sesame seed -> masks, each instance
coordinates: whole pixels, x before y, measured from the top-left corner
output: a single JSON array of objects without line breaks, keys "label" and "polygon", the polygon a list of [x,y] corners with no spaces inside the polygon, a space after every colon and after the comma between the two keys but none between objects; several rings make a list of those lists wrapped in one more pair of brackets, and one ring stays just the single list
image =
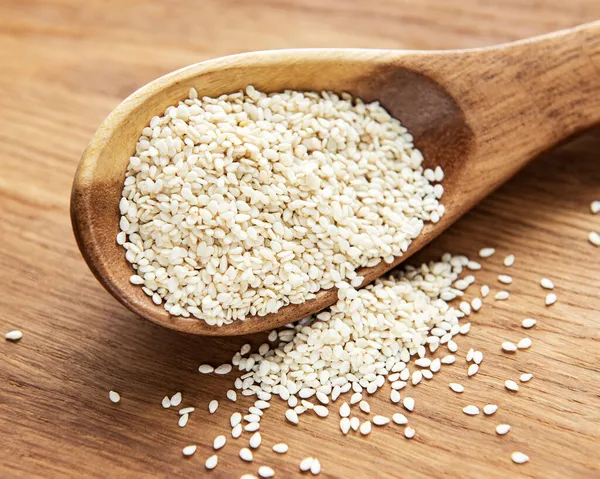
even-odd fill
[{"label": "sesame seed", "polygon": [[230,373],[232,370],[232,365],[230,364],[223,364],[219,366],[214,370],[214,373],[220,375],[224,375]]},{"label": "sesame seed", "polygon": [[358,431],[360,425],[360,421],[358,417],[355,416],[350,418],[350,424],[351,428],[355,431]]},{"label": "sesame seed", "polygon": [[192,413],[195,409],[194,407],[185,407],[187,408],[183,408],[178,411],[179,415],[188,414]]},{"label": "sesame seed", "polygon": [[203,374],[209,374],[214,372],[214,367],[210,365],[206,364],[201,364],[203,365],[199,366],[199,372]]},{"label": "sesame seed", "polygon": [[262,410],[267,409],[271,406],[270,405],[267,401],[261,400],[259,400],[254,403],[254,406]]},{"label": "sesame seed", "polygon": [[120,397],[119,393],[116,392],[111,390],[110,392],[109,390],[109,398],[111,402],[115,403],[119,403],[121,398]]},{"label": "sesame seed", "polygon": [[524,453],[518,452],[512,452],[511,457],[512,461],[518,464],[522,464],[528,462],[529,462],[530,458],[526,455]]},{"label": "sesame seed", "polygon": [[515,260],[515,256],[513,255],[509,255],[505,257],[503,263],[505,267],[510,267],[514,264]]},{"label": "sesame seed", "polygon": [[498,276],[498,280],[500,283],[507,284],[511,284],[513,281],[512,277],[508,275],[502,274]]},{"label": "sesame seed", "polygon": [[411,412],[414,410],[415,405],[415,401],[414,399],[410,397],[406,397],[403,401],[403,405],[405,409]]},{"label": "sesame seed", "polygon": [[218,463],[218,457],[216,454],[211,456],[205,461],[205,469],[210,470],[215,469]]},{"label": "sesame seed", "polygon": [[302,472],[306,472],[309,471],[314,461],[315,460],[311,457],[307,457],[300,461],[299,467]]},{"label": "sesame seed", "polygon": [[363,400],[363,401],[360,402],[359,405],[360,410],[366,413],[370,413],[370,406],[368,402]]},{"label": "sesame seed", "polygon": [[471,306],[473,310],[473,311],[477,312],[481,309],[482,305],[482,301],[480,298],[476,297],[471,302]]},{"label": "sesame seed", "polygon": [[278,443],[274,445],[273,444],[272,450],[277,453],[280,454],[284,454],[288,452],[289,448],[287,444],[283,443]]},{"label": "sesame seed", "polygon": [[523,373],[525,374],[521,374],[519,378],[521,382],[526,382],[530,381],[533,377],[533,374],[527,373]]},{"label": "sesame seed", "polygon": [[242,460],[248,462],[252,462],[253,460],[253,455],[251,450],[247,448],[243,448],[239,451],[239,455]]},{"label": "sesame seed", "polygon": [[449,383],[449,386],[451,390],[457,393],[461,393],[464,392],[464,386],[458,383]]},{"label": "sesame seed", "polygon": [[250,449],[251,448],[255,449],[257,448],[261,445],[262,439],[260,432],[256,432],[250,437],[249,442]]},{"label": "sesame seed", "polygon": [[519,386],[518,385],[515,381],[511,380],[506,380],[505,382],[505,386],[507,390],[513,391],[515,392],[519,390]]},{"label": "sesame seed", "polygon": [[596,200],[595,200],[590,203],[590,210],[592,214],[596,214],[600,212],[600,201]]},{"label": "sesame seed", "polygon": [[495,299],[498,300],[504,300],[508,299],[510,295],[508,291],[503,291],[500,291],[495,294]]},{"label": "sesame seed", "polygon": [[197,447],[196,445],[188,445],[182,449],[182,454],[185,456],[189,456],[193,455],[196,451]]},{"label": "sesame seed", "polygon": [[508,352],[513,352],[517,351],[518,347],[513,343],[508,341],[504,341],[501,346],[503,351]]},{"label": "sesame seed", "polygon": [[475,351],[474,348],[470,348],[468,352],[467,351],[466,360],[467,362],[471,362],[473,360]]},{"label": "sesame seed", "polygon": [[530,338],[526,337],[520,340],[517,345],[518,349],[527,349],[531,347],[532,345],[532,341]]},{"label": "sesame seed", "polygon": [[214,438],[213,445],[214,450],[218,450],[222,448],[226,443],[226,438],[224,435],[220,435]]},{"label": "sesame seed", "polygon": [[479,410],[475,405],[469,405],[465,407],[464,406],[463,411],[465,414],[473,416],[474,415],[478,415],[480,411]]},{"label": "sesame seed", "polygon": [[18,341],[23,337],[23,333],[21,331],[17,330],[13,330],[8,332],[5,334],[5,339],[11,341]]},{"label": "sesame seed", "polygon": [[258,470],[258,473],[260,477],[265,478],[270,478],[274,476],[275,475],[275,471],[270,467],[266,466],[260,466]]},{"label": "sesame seed", "polygon": [[243,428],[241,423],[239,424],[238,424],[232,428],[231,434],[233,438],[239,438],[243,432]]},{"label": "sesame seed", "polygon": [[343,434],[345,435],[349,432],[351,425],[350,419],[346,417],[343,417],[340,421],[340,428]]},{"label": "sesame seed", "polygon": [[179,427],[182,428],[186,426],[189,420],[189,414],[184,414],[179,417],[178,424]]},{"label": "sesame seed", "polygon": [[350,416],[350,412],[351,412],[349,404],[345,402],[340,406],[339,411],[339,413],[341,417],[346,418]]},{"label": "sesame seed", "polygon": [[557,297],[556,294],[552,293],[550,293],[546,296],[545,301],[546,306],[548,306],[552,305],[557,301]]},{"label": "sesame seed", "polygon": [[480,289],[480,293],[483,298],[487,297],[489,295],[490,291],[490,289],[488,285],[482,285]]},{"label": "sesame seed", "polygon": [[316,475],[320,474],[321,470],[321,465],[318,459],[315,458],[312,463],[310,469],[310,471],[312,475]]},{"label": "sesame seed", "polygon": [[350,400],[350,404],[355,404],[361,401],[362,399],[362,394],[358,392],[357,392],[352,395]]},{"label": "sesame seed", "polygon": [[498,410],[498,406],[494,404],[486,404],[488,405],[484,406],[483,411],[485,415],[492,415]]},{"label": "sesame seed", "polygon": [[506,424],[500,424],[496,426],[496,433],[499,435],[504,435],[508,433],[510,431],[511,427],[510,425]]},{"label": "sesame seed", "polygon": [[471,304],[466,301],[462,301],[459,305],[459,307],[460,311],[467,315],[467,316],[471,314]]},{"label": "sesame seed", "polygon": [[256,422],[252,422],[254,423],[249,423],[244,426],[244,431],[249,432],[253,432],[257,431],[260,427],[260,423]]},{"label": "sesame seed", "polygon": [[592,245],[596,246],[600,246],[600,234],[596,232],[590,232],[588,236],[588,240]]},{"label": "sesame seed", "polygon": [[483,354],[481,351],[475,351],[473,356],[473,360],[475,364],[480,365],[483,360],[484,355]]},{"label": "sesame seed", "polygon": [[396,424],[400,425],[404,425],[408,423],[408,420],[404,414],[399,413],[395,413],[392,417],[392,421]]},{"label": "sesame seed", "polygon": [[236,426],[241,423],[242,419],[242,417],[241,413],[237,412],[234,412],[230,417],[230,424],[232,428]]},{"label": "sesame seed", "polygon": [[422,367],[427,368],[431,365],[431,361],[430,359],[425,357],[426,358],[420,358],[414,361],[415,365]]},{"label": "sesame seed", "polygon": [[532,328],[536,324],[537,320],[531,318],[527,318],[522,321],[522,327],[526,329]]},{"label": "sesame seed", "polygon": [[165,396],[162,400],[162,407],[166,409],[166,408],[170,408],[171,404],[170,402],[170,398],[167,396]]},{"label": "sesame seed", "polygon": [[329,412],[328,408],[322,405],[317,405],[315,406],[314,406],[313,410],[319,417],[324,418],[328,416]]},{"label": "sesame seed", "polygon": [[431,362],[430,369],[433,373],[436,373],[440,371],[441,367],[441,361],[438,357]]},{"label": "sesame seed", "polygon": [[359,430],[360,434],[364,435],[368,435],[371,431],[372,427],[371,426],[371,422],[369,421],[364,421],[360,426]]},{"label": "sesame seed", "polygon": [[182,394],[179,392],[177,392],[171,397],[170,402],[171,406],[176,407],[180,405],[182,401]]},{"label": "sesame seed", "polygon": [[401,396],[399,392],[397,390],[393,389],[390,393],[390,400],[394,403],[396,403],[400,402]]},{"label": "sesame seed", "polygon": [[420,383],[423,377],[423,375],[421,371],[419,370],[417,370],[412,373],[412,375],[411,380],[413,385],[416,385]]},{"label": "sesame seed", "polygon": [[447,344],[448,350],[453,353],[457,352],[458,350],[458,345],[453,340],[449,340]]},{"label": "sesame seed", "polygon": [[476,364],[471,364],[468,369],[467,371],[467,375],[470,377],[476,374],[479,370],[479,366]]},{"label": "sesame seed", "polygon": [[388,424],[390,421],[391,420],[387,417],[380,415],[375,415],[373,418],[373,424],[375,424],[377,426],[382,426]]},{"label": "sesame seed", "polygon": [[214,414],[218,408],[219,406],[219,402],[216,400],[212,400],[209,402],[208,409],[210,414]]},{"label": "sesame seed", "polygon": [[404,430],[404,434],[407,439],[412,439],[415,435],[416,432],[415,429],[409,426],[406,426]]},{"label": "sesame seed", "polygon": [[545,289],[552,290],[554,289],[554,285],[552,281],[550,279],[546,278],[542,278],[540,282],[540,285]]},{"label": "sesame seed", "polygon": [[448,365],[453,364],[456,360],[455,356],[453,355],[445,355],[441,360],[442,363],[446,365]]},{"label": "sesame seed", "polygon": [[424,378],[428,380],[429,380],[433,378],[433,372],[430,370],[424,370],[421,372],[423,377]]},{"label": "sesame seed", "polygon": [[467,268],[474,271],[482,269],[481,268],[481,264],[476,261],[469,261],[467,264]]},{"label": "sesame seed", "polygon": [[479,256],[483,258],[488,258],[492,256],[495,252],[495,248],[487,247],[488,248],[484,248],[479,251]]},{"label": "sesame seed", "polygon": [[299,422],[298,414],[292,409],[288,409],[285,413],[285,416],[288,421],[293,424],[298,424]]}]

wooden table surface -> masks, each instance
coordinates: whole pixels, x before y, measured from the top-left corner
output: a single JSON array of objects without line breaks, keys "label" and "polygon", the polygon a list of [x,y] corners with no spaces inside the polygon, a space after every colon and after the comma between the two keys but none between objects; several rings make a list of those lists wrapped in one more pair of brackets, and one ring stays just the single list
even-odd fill
[{"label": "wooden table surface", "polygon": [[[564,28],[600,17],[600,3],[594,0],[522,2],[518,0],[334,0],[188,0],[86,0],[3,0],[0,4],[0,331],[19,329],[25,333],[20,343],[0,342],[0,477],[193,477],[207,475],[203,465],[216,434],[229,435],[228,416],[240,406],[224,400],[234,378],[200,376],[196,369],[202,362],[222,363],[247,340],[258,346],[266,337],[215,339],[185,336],[139,320],[116,302],[96,282],[82,260],[71,233],[68,208],[71,181],[80,155],[97,126],[117,103],[136,88],[165,72],[211,57],[250,50],[295,47],[457,48],[489,45]],[[263,443],[251,465],[240,461],[237,451],[247,444],[247,434],[219,451],[219,465],[211,477],[238,477],[265,464],[274,467],[277,477],[296,477],[300,459],[311,454],[321,459],[323,477],[541,477],[600,477],[600,277],[600,250],[587,243],[587,232],[600,229],[600,217],[589,214],[589,202],[600,197],[600,130],[593,131],[543,156],[495,193],[424,251],[420,258],[432,258],[446,250],[473,255],[483,246],[495,246],[499,252],[485,263],[477,281],[500,289],[495,277],[506,269],[500,264],[507,253],[516,254],[510,300],[501,303],[488,298],[481,312],[472,316],[473,329],[460,339],[457,363],[410,391],[418,405],[409,420],[418,433],[412,441],[405,440],[398,425],[375,429],[368,437],[340,435],[336,407],[326,421],[306,414],[297,428],[283,422],[284,403],[275,401],[262,422]],[[500,352],[500,342],[525,336],[519,322],[526,317],[538,318],[538,325],[528,332],[534,347],[510,357]],[[183,391],[183,404],[197,407],[185,429],[177,427],[177,412],[160,408],[161,397]],[[466,379],[464,354],[472,346],[486,353],[479,375]],[[501,407],[494,417],[468,417],[461,412],[463,405],[497,403]],[[545,308],[539,281],[544,275],[555,280],[558,303]],[[397,410],[385,390],[369,400],[375,413],[390,415]],[[504,390],[503,381],[529,371],[536,376],[516,394]],[[520,467],[512,463],[509,455],[517,449],[530,455],[531,462]],[[270,447],[281,440],[291,445],[287,455],[275,455]],[[182,446],[197,443],[199,451],[189,460],[181,457]],[[461,381],[468,389],[460,396],[449,391],[448,381]],[[512,425],[512,431],[501,439],[493,430],[500,421]],[[206,404],[215,397],[222,401],[217,413],[209,416]],[[121,392],[122,403],[114,405],[107,399],[110,388]]]}]

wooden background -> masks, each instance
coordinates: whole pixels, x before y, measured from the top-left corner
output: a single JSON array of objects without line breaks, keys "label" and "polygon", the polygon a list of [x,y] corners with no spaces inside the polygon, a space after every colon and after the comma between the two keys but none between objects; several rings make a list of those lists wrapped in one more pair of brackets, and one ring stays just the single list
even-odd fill
[{"label": "wooden background", "polygon": [[[206,58],[250,50],[296,47],[463,48],[514,40],[600,18],[600,2],[589,0],[523,2],[519,0],[300,0],[204,0],[200,1],[146,0],[0,0],[0,330],[22,329],[24,337],[18,344],[0,341],[0,473],[1,477],[187,477],[207,475],[203,465],[216,434],[229,435],[228,418],[235,406],[224,399],[234,377],[201,377],[196,370],[199,363],[226,361],[247,338],[213,339],[185,336],[139,320],[114,301],[93,278],[79,254],[71,233],[68,210],[70,184],[80,155],[98,124],[120,100],[138,87],[163,73]],[[212,477],[237,477],[264,464],[274,467],[278,478],[298,475],[298,461],[311,454],[322,461],[322,477],[557,477],[600,477],[600,277],[600,250],[586,242],[588,231],[600,229],[600,217],[589,214],[589,201],[600,198],[600,128],[542,157],[485,201],[427,249],[419,258],[432,258],[446,250],[474,255],[482,246],[497,246],[498,254],[486,262],[477,284],[486,282],[498,291],[497,277],[505,254],[514,253],[512,296],[505,303],[488,300],[480,313],[472,317],[472,333],[459,339],[458,362],[409,392],[418,402],[410,421],[418,433],[412,441],[405,440],[398,425],[375,428],[369,437],[340,436],[336,407],[327,421],[305,414],[298,428],[282,422],[283,404],[276,401],[262,422],[263,444],[250,465],[237,457],[248,436],[232,441],[219,453],[219,465]],[[500,353],[500,342],[525,336],[519,322],[530,315],[540,321],[529,333],[535,343],[531,350],[510,356]],[[199,407],[184,430],[177,427],[176,411],[161,409],[161,397],[183,391],[183,404]],[[464,355],[470,346],[486,353],[479,375],[466,380]],[[467,404],[497,403],[501,407],[494,417],[468,417],[460,411]],[[546,309],[538,279],[548,275],[557,284],[558,303]],[[531,371],[536,377],[516,394],[503,390],[503,381]],[[389,403],[387,390],[370,399],[374,413],[390,415],[400,408]],[[509,454],[517,449],[529,454],[532,462],[520,467],[511,462]],[[502,439],[493,432],[499,422],[511,423],[513,430]],[[291,451],[280,457],[269,447],[284,439]],[[182,446],[198,443],[197,454],[188,460],[181,456]],[[458,380],[468,387],[462,395],[451,393],[446,384]],[[206,404],[215,397],[222,401],[217,413],[209,416]],[[108,401],[108,389],[120,391],[123,400],[117,406]],[[265,340],[263,335],[250,339],[256,345]]]}]

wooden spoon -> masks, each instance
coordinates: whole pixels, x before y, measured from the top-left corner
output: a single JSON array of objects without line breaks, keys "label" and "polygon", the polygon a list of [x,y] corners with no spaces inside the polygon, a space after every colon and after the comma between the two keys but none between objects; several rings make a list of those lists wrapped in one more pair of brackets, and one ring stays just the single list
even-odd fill
[{"label": "wooden spoon", "polygon": [[115,241],[119,228],[119,204],[127,165],[141,131],[151,118],[186,97],[191,86],[201,95],[216,96],[242,89],[251,84],[264,92],[276,92],[284,89],[347,92],[366,101],[377,100],[414,135],[416,146],[424,153],[426,167],[441,165],[445,173],[443,202],[446,213],[438,224],[427,224],[405,255],[390,263],[360,270],[366,285],[406,259],[442,232],[482,198],[504,182],[539,153],[600,121],[600,21],[580,27],[514,43],[489,48],[454,51],[409,51],[346,49],[312,49],[253,52],[202,62],[168,74],[144,86],[121,103],[100,126],[83,155],[73,184],[71,210],[74,232],[83,256],[96,277],[110,293],[133,312],[160,325],[185,332],[208,335],[239,335],[268,330],[300,319],[333,304],[337,299],[336,289],[319,292],[316,298],[299,305],[290,305],[264,317],[253,317],[220,327],[208,326],[204,321],[171,316],[128,280],[133,271],[125,259],[124,250]]}]

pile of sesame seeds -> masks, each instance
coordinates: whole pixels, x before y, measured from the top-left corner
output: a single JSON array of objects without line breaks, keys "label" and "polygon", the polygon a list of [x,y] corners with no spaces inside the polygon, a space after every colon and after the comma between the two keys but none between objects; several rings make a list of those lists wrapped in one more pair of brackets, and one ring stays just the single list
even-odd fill
[{"label": "pile of sesame seeds", "polygon": [[[426,380],[430,380],[443,368],[456,363],[459,346],[455,339],[470,332],[471,324],[463,320],[479,311],[472,306],[477,298],[482,302],[492,289],[485,285],[478,289],[482,297],[474,297],[470,303],[461,299],[466,290],[474,287],[475,279],[470,273],[480,270],[482,265],[465,257],[445,254],[440,261],[409,267],[364,289],[347,288],[346,295],[327,311],[269,334],[268,341],[253,352],[250,344],[243,345],[229,363],[218,366],[203,364],[198,367],[201,374],[239,372],[232,389],[227,392],[227,399],[236,403],[238,395],[256,397],[249,409],[234,412],[229,419],[230,434],[235,441],[247,435],[247,446],[239,449],[239,457],[246,465],[255,464],[254,452],[265,444],[261,430],[261,420],[273,400],[284,400],[288,407],[281,419],[291,427],[301,423],[304,414],[312,414],[325,420],[331,417],[332,408],[336,409],[341,435],[356,434],[367,437],[376,429],[399,427],[407,441],[417,436],[418,430],[409,424],[411,415],[419,406],[408,390]],[[375,410],[368,398],[386,385],[391,389],[389,401],[400,409],[389,417]],[[490,403],[462,405],[462,412],[468,416],[502,417],[502,404]],[[509,377],[496,386],[499,395],[504,388],[510,394],[518,394],[520,387],[533,379],[533,373],[522,372],[516,376],[521,385]],[[483,351],[471,347],[464,357],[467,366],[466,377],[475,376],[484,362]],[[498,346],[500,354],[522,354],[534,344],[526,335],[505,349],[508,340]],[[218,466],[218,452],[228,442],[224,434],[213,439],[214,454],[206,459],[205,467],[212,470]],[[322,466],[317,457],[309,456],[297,464],[301,471],[319,474]],[[500,422],[491,429],[500,437],[512,431],[510,424]],[[181,393],[163,399],[163,406],[176,407],[182,402]],[[257,473],[261,477],[270,477],[276,472],[271,465],[258,465]],[[528,462],[529,456],[516,450],[510,459],[517,464]],[[290,448],[285,442],[272,445],[273,454],[286,454]],[[538,320],[526,318],[519,323],[524,331],[535,327]],[[454,393],[463,394],[466,388],[462,383],[453,382],[448,385]],[[196,451],[195,444],[183,446],[182,455],[191,457]],[[502,262],[507,269],[514,265],[515,258],[509,256]],[[550,279],[544,278],[539,284],[548,290]],[[209,410],[216,410],[218,400],[209,402]],[[457,309],[448,303],[456,299],[460,302]],[[180,415],[194,409],[188,406],[179,411]],[[488,249],[481,257],[495,255]],[[369,419],[361,420],[355,409]],[[440,355],[440,348],[448,350]],[[499,280],[500,286],[508,284]]]},{"label": "pile of sesame seeds", "polygon": [[286,91],[267,95],[252,88],[217,98],[199,97],[193,88],[188,98],[152,119],[139,138],[134,155],[130,158],[120,205],[121,221],[117,242],[126,249],[126,257],[135,271],[130,280],[172,315],[197,318],[217,326],[250,316],[263,316],[289,304],[298,304],[314,298],[317,291],[337,287],[358,287],[363,281],[357,270],[401,256],[420,233],[426,221],[437,222],[445,211],[441,204],[443,171],[422,168],[423,158],[406,129],[376,102],[367,104],[346,94]]}]

